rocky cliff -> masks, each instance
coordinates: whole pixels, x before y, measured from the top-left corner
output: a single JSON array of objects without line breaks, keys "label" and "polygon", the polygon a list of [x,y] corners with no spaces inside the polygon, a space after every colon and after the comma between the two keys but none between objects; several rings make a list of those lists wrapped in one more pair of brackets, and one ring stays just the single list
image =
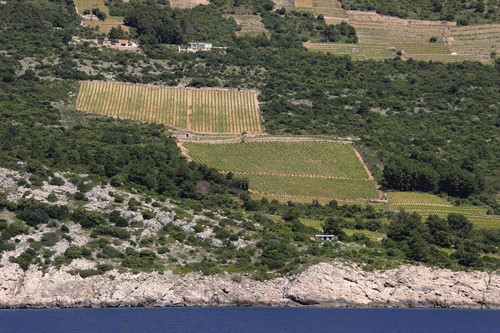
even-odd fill
[{"label": "rocky cliff", "polygon": [[162,274],[125,274],[112,271],[100,276],[95,276],[84,279],[60,270],[50,270],[45,274],[33,268],[24,273],[16,264],[0,267],[0,308],[74,307],[163,306],[281,306],[316,305],[346,307],[439,307],[462,308],[489,308],[500,309],[500,275],[481,272],[455,272],[418,266],[405,266],[392,270],[369,272],[337,262],[319,264],[311,267],[299,275],[262,282],[254,281],[242,276],[221,275],[205,277],[198,274],[175,275],[170,272]]}]

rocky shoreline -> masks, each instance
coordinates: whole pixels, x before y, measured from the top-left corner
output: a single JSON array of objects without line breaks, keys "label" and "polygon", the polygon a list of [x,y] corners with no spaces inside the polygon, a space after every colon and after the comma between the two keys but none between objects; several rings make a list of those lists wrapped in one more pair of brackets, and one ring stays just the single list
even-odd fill
[{"label": "rocky shoreline", "polygon": [[392,270],[369,272],[338,262],[317,264],[297,276],[278,278],[262,282],[255,281],[243,276],[229,275],[203,276],[199,274],[175,275],[170,272],[162,274],[139,274],[108,272],[104,275],[82,278],[64,271],[52,269],[44,274],[33,267],[25,273],[15,264],[0,267],[0,308],[47,308],[74,307],[199,306],[321,306],[344,307],[396,307],[500,309],[500,275],[486,272],[456,272],[419,266],[404,266]]}]

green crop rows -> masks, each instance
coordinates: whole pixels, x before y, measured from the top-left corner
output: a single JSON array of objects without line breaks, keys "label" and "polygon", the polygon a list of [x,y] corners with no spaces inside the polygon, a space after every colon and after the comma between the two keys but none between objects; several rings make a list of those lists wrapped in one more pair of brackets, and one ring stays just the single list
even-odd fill
[{"label": "green crop rows", "polygon": [[448,206],[452,206],[448,201],[435,195],[430,194],[426,193],[412,192],[388,192],[387,195],[390,204],[397,205],[429,205]]},{"label": "green crop rows", "polygon": [[315,198],[323,202],[335,199],[368,199],[377,198],[378,194],[373,180],[368,180],[369,177],[351,145],[331,142],[253,142],[239,143],[209,144],[186,142],[185,146],[194,160],[226,172],[232,172],[239,176],[247,177],[251,189],[265,196],[283,196],[299,201],[301,197],[311,201]]},{"label": "green crop rows", "polygon": [[[306,47],[313,51],[328,52],[337,55],[349,55],[355,60],[371,59],[380,60],[394,58],[399,51],[404,59],[412,58],[416,60],[427,61],[454,62],[468,60],[484,62],[492,62],[491,52],[500,52],[500,24],[486,24],[474,26],[458,27],[443,22],[415,20],[408,20],[391,17],[375,15],[368,12],[346,12],[338,8],[332,8],[333,4],[326,6],[320,6],[318,2],[329,2],[325,0],[318,0],[314,8],[315,14],[325,14],[327,24],[337,24],[348,18],[347,22],[356,29],[359,42],[355,44],[333,43],[305,43]],[[431,36],[436,38],[434,42],[430,42]],[[337,3],[335,0],[329,3]]]},{"label": "green crop rows", "polygon": [[256,174],[263,174],[317,177],[360,179],[368,179],[368,175],[356,156],[352,145],[328,142],[249,142],[245,143],[234,143],[209,145],[198,143],[185,143],[195,160],[206,163],[220,170],[231,171],[235,173]]},{"label": "green crop rows", "polygon": [[246,90],[212,89],[194,89],[178,88],[98,81],[85,81],[80,83],[80,88],[76,104],[76,108],[81,111],[94,113],[122,118],[162,124],[178,128],[187,129],[207,133],[220,133],[241,134],[241,132],[258,132],[262,131],[259,111],[255,92]]},{"label": "green crop rows", "polygon": [[389,202],[395,210],[403,209],[410,212],[416,212],[425,219],[430,215],[436,215],[440,217],[445,217],[450,213],[457,213],[462,214],[465,216],[478,227],[483,228],[500,228],[500,216],[496,215],[486,215],[487,211],[485,207],[471,206],[453,206],[447,201],[434,195],[424,193],[412,192],[389,192],[387,194]]}]

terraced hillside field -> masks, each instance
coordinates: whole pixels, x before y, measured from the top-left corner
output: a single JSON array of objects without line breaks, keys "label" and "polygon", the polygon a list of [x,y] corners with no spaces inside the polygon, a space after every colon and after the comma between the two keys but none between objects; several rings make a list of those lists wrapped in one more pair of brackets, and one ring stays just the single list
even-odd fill
[{"label": "terraced hillside field", "polygon": [[191,8],[195,7],[199,5],[207,5],[209,4],[209,0],[169,0],[169,3],[172,8]]},{"label": "terraced hillside field", "polygon": [[487,25],[457,27],[452,27],[451,30],[450,35],[446,40],[451,51],[472,59],[477,59],[480,61],[490,61],[492,52],[500,53],[500,24],[489,24]]},{"label": "terraced hillside field", "polygon": [[479,228],[489,228],[500,229],[500,215],[487,215],[486,212],[487,212],[486,208],[477,206],[453,206],[447,201],[434,195],[424,193],[412,192],[389,192],[387,195],[389,203],[395,209],[403,209],[407,211],[419,213],[424,219],[431,215],[437,215],[441,217],[445,217],[450,213],[459,213],[464,215]]},{"label": "terraced hillside field", "polygon": [[316,16],[321,14],[327,17],[340,18],[345,19],[348,17],[345,10],[341,6],[339,2],[335,0],[312,0],[312,4],[313,12]]},{"label": "terraced hillside field", "polygon": [[99,81],[85,81],[80,83],[80,88],[76,103],[76,110],[127,119],[156,123],[197,132],[239,134],[243,132],[258,132],[262,130],[255,91],[242,91],[223,89],[198,89],[174,88]]},{"label": "terraced hillside field", "polygon": [[228,15],[225,17],[233,18],[238,26],[242,29],[236,32],[237,37],[246,36],[258,36],[267,31],[263,23],[262,24],[261,16],[257,15]]},{"label": "terraced hillside field", "polygon": [[296,10],[306,11],[311,12],[316,15],[323,15],[326,17],[345,19],[348,19],[347,13],[341,6],[340,2],[333,0],[295,0],[294,3]]},{"label": "terraced hillside field", "polygon": [[[340,8],[335,9],[313,6],[314,14],[324,14],[327,24],[337,24],[344,21],[355,27],[360,42],[356,44],[334,43],[305,43],[306,47],[313,51],[328,52],[338,55],[348,55],[357,60],[370,59],[381,60],[395,57],[397,52],[401,52],[403,59],[412,58],[416,60],[450,62],[469,60],[484,62],[491,61],[491,52],[500,52],[500,24],[495,24],[461,27],[449,22],[410,20],[378,15],[374,12],[344,11]],[[327,3],[337,3],[337,1],[321,0]],[[430,42],[431,37],[436,37],[435,42]]]},{"label": "terraced hillside field", "polygon": [[125,25],[124,27],[123,17],[109,15],[109,8],[105,4],[105,0],[74,0],[75,6],[78,13],[82,15],[85,10],[91,10],[95,8],[99,9],[106,14],[107,18],[103,21],[84,21],[84,25],[93,27],[98,26],[100,31],[104,33],[110,33],[111,28],[121,26],[125,30],[129,30]]},{"label": "terraced hillside field", "polygon": [[377,198],[378,194],[375,183],[367,173],[354,151],[352,145],[332,142],[256,142],[209,144],[189,142],[184,144],[193,159],[225,172],[230,172],[248,178],[251,190],[264,196],[281,196],[286,200],[307,201],[315,198],[325,201],[336,199],[372,199]]}]

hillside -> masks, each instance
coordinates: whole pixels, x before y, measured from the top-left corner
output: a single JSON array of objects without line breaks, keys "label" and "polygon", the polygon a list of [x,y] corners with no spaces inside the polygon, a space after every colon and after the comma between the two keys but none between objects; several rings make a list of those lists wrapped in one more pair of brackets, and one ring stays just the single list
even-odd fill
[{"label": "hillside", "polygon": [[400,17],[405,18],[442,21],[458,21],[461,25],[465,25],[483,23],[498,23],[500,19],[500,6],[497,1],[486,0],[474,1],[468,1],[454,0],[448,1],[406,0],[402,1],[394,0],[340,0],[342,7],[347,10],[355,10],[376,11],[380,14]]},{"label": "hillside", "polygon": [[[105,35],[82,22],[72,2],[40,0],[0,3],[0,277],[0,306],[30,306],[30,281],[44,284],[44,276],[56,278],[53,291],[81,285],[85,291],[61,302],[72,306],[96,304],[123,305],[196,305],[196,295],[189,296],[189,279],[204,279],[209,290],[229,294],[213,284],[221,281],[237,289],[247,280],[259,290],[284,293],[274,285],[287,280],[296,290],[266,303],[280,305],[339,302],[343,292],[309,298],[303,292],[310,284],[294,284],[294,277],[303,276],[312,282],[339,269],[343,276],[363,276],[362,292],[372,280],[384,288],[345,303],[377,306],[387,300],[387,275],[379,270],[394,269],[408,278],[421,265],[417,271],[456,281],[465,276],[478,284],[472,302],[461,297],[449,302],[409,291],[419,282],[399,283],[406,296],[390,306],[411,305],[416,298],[446,306],[498,306],[494,301],[478,300],[477,290],[497,292],[484,277],[493,281],[500,266],[499,202],[500,178],[498,131],[500,100],[500,61],[492,56],[489,62],[469,61],[446,63],[397,57],[374,61],[307,51],[302,42],[329,40],[360,46],[366,36],[348,24],[328,25],[328,20],[308,13],[274,9],[270,1],[218,1],[192,8],[174,8],[159,2],[120,3],[123,19],[131,28]],[[145,293],[128,299],[118,291],[106,291],[102,299],[86,292],[104,281],[117,281],[118,290],[147,285],[150,279],[162,284],[173,275],[186,303]],[[267,31],[262,34],[238,33],[237,18],[246,15],[258,16]],[[243,287],[240,298],[198,298],[199,305],[261,303]],[[136,52],[104,46],[104,39],[130,38],[141,48]],[[471,33],[460,29],[455,45],[467,49]],[[188,52],[187,43],[203,40],[210,49]],[[425,266],[454,270],[485,271],[466,274],[440,270],[434,275]],[[32,306],[58,306],[51,295]],[[334,240],[322,240],[317,234],[335,235]],[[442,287],[444,296],[457,291]],[[354,272],[344,265],[356,265]]]}]

